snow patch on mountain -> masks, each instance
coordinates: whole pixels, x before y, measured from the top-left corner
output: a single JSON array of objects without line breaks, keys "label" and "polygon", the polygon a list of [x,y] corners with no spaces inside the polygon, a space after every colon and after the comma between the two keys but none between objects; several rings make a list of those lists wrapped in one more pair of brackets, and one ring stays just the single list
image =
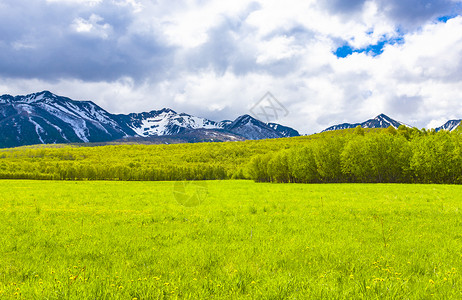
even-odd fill
[{"label": "snow patch on mountain", "polygon": [[435,129],[436,131],[445,130],[449,131],[453,131],[460,127],[461,125],[462,119],[458,119],[460,120],[451,120],[447,122],[443,125],[442,126]]},{"label": "snow patch on mountain", "polygon": [[44,143],[44,139],[43,141],[41,134],[45,133],[45,130],[37,123],[30,117],[29,116],[29,120],[33,125],[34,123],[35,129],[35,131],[38,137],[42,144]]}]

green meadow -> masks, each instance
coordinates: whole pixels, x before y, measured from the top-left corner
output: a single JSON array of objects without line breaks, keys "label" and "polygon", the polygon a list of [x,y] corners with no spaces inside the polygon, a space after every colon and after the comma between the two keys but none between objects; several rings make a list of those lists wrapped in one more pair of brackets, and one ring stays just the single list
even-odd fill
[{"label": "green meadow", "polygon": [[[174,196],[174,182],[70,181],[44,181],[2,180],[0,186],[0,299],[308,299],[460,299],[462,295],[462,186],[453,185],[361,184],[281,184],[234,180],[230,181],[205,181],[204,196],[198,205],[189,207],[181,205]],[[184,193],[192,195],[195,191],[191,184]]]}]

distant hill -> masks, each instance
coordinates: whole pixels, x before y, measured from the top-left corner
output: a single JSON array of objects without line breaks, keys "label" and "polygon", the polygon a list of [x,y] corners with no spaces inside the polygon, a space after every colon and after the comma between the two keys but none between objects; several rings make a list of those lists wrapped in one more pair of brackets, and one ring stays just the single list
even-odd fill
[{"label": "distant hill", "polygon": [[219,129],[187,129],[189,130],[184,130],[180,133],[172,135],[155,136],[141,137],[130,137],[117,140],[113,141],[115,143],[125,143],[148,144],[171,144],[188,143],[211,142],[243,141],[246,140],[244,137]]},{"label": "distant hill", "polygon": [[292,128],[284,126],[279,124],[273,123],[268,123],[268,127],[269,126],[273,129],[281,134],[286,137],[291,137],[300,136],[299,132],[296,130]]}]

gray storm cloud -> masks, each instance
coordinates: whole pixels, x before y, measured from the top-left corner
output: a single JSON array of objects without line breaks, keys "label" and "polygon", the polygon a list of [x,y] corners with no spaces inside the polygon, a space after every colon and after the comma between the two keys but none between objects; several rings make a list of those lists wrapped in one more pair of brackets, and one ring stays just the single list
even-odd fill
[{"label": "gray storm cloud", "polygon": [[92,6],[72,5],[59,4],[58,2],[48,3],[41,1],[18,1],[5,3],[0,12],[0,75],[5,77],[36,78],[55,80],[63,78],[75,78],[87,81],[100,80],[112,81],[122,77],[127,76],[137,79],[160,76],[169,68],[173,58],[174,48],[168,46],[153,32],[144,35],[139,32],[129,32],[134,17],[133,12],[123,7],[109,4]]},{"label": "gray storm cloud", "polygon": [[403,27],[406,29],[413,29],[436,17],[444,15],[454,15],[460,13],[462,8],[460,4],[450,0],[366,0],[326,0],[323,5],[330,11],[334,13],[345,14],[350,14],[362,10],[366,2],[373,2],[377,4],[381,11],[383,11],[388,17],[396,22],[398,26]]}]

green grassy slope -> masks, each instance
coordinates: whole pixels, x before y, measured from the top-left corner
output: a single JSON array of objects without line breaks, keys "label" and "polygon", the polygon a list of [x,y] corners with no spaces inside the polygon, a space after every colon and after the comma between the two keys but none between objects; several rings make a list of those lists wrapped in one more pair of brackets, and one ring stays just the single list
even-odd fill
[{"label": "green grassy slope", "polygon": [[167,180],[190,179],[214,179],[243,178],[250,158],[256,155],[277,151],[303,144],[319,137],[315,135],[308,137],[286,138],[282,139],[238,142],[186,144],[158,145],[112,145],[88,147],[84,144],[80,145],[47,145],[31,146],[8,149],[0,149],[0,178],[17,179],[61,179],[138,180]]},{"label": "green grassy slope", "polygon": [[309,185],[257,184],[250,181],[207,181],[208,195],[201,205],[189,208],[179,205],[173,196],[173,182],[72,182],[0,180],[0,299],[211,299],[307,299],[459,299],[462,295],[462,191],[460,186],[434,185],[373,185],[355,184]]}]

